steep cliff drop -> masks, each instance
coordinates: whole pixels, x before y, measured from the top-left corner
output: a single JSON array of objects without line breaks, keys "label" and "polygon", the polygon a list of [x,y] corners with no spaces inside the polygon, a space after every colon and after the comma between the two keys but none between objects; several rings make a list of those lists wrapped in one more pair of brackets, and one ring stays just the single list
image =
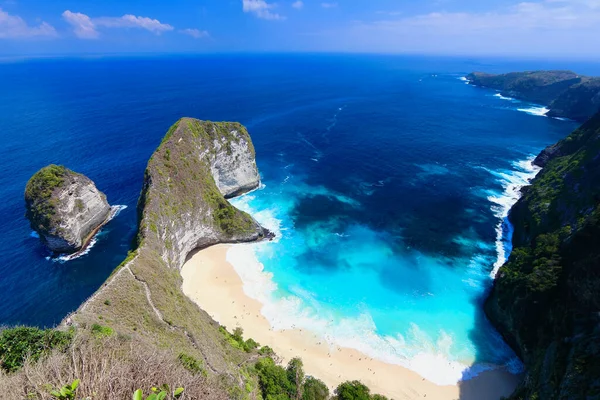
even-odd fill
[{"label": "steep cliff drop", "polygon": [[143,345],[169,347],[204,361],[209,372],[230,376],[239,375],[238,365],[247,355],[233,351],[218,328],[218,324],[192,302],[181,290],[182,280],[179,270],[192,251],[219,243],[250,242],[269,238],[273,235],[262,227],[249,215],[233,207],[225,198],[245,193],[258,187],[260,180],[255,160],[255,152],[249,134],[240,123],[202,121],[183,117],[171,127],[150,159],[145,172],[143,188],[138,203],[138,232],[134,248],[105,284],[67,320],[81,327],[97,324],[107,324],[119,334],[128,335]]},{"label": "steep cliff drop", "polygon": [[51,250],[56,253],[75,253],[85,248],[94,234],[110,217],[112,212],[104,194],[98,190],[93,182],[85,176],[72,171],[62,166],[50,165],[38,171],[27,183],[25,193],[26,215],[30,222],[32,229],[38,233],[43,243]]},{"label": "steep cliff drop", "polygon": [[509,217],[514,227],[513,250],[507,263],[500,268],[493,290],[485,305],[486,313],[508,342],[522,358],[526,366],[526,376],[511,399],[600,399],[600,112],[565,139],[543,151],[534,162],[543,168],[531,185],[523,189],[523,196],[511,210]]},{"label": "steep cliff drop", "polygon": [[466,76],[469,83],[473,85],[499,90],[502,96],[515,98],[547,106],[548,110],[545,115],[549,117],[567,118],[583,122],[600,110],[600,78],[579,75],[570,71],[528,71],[524,72],[513,72],[505,74],[491,74],[480,72],[474,72]]}]

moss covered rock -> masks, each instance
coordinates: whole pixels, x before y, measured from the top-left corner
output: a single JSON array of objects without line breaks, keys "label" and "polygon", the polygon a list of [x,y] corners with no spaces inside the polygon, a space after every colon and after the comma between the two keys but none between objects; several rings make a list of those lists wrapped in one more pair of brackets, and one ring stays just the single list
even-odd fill
[{"label": "moss covered rock", "polygon": [[59,253],[73,253],[82,249],[96,230],[106,221],[110,214],[111,209],[104,194],[100,192],[89,178],[58,165],[49,165],[40,170],[29,179],[25,191],[26,216],[29,220],[32,228],[38,233],[42,241],[53,251]]}]

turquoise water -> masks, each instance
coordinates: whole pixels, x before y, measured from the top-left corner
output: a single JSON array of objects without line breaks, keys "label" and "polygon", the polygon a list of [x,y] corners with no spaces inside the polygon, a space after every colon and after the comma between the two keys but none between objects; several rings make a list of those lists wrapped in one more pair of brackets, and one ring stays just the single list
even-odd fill
[{"label": "turquoise water", "polygon": [[[496,96],[495,92],[469,86],[460,78],[474,69],[493,72],[565,66],[529,62],[412,57],[297,55],[219,55],[192,57],[60,59],[0,63],[0,140],[0,157],[5,173],[0,176],[0,229],[3,233],[0,249],[5,261],[0,267],[0,325],[22,323],[44,326],[54,325],[92,294],[127,254],[136,226],[135,206],[141,187],[146,162],[171,124],[182,116],[213,120],[235,120],[246,125],[253,138],[264,188],[232,201],[278,234],[275,242],[236,247],[228,255],[246,283],[245,290],[265,304],[263,311],[276,329],[301,327],[318,332],[332,343],[355,348],[381,359],[403,365],[438,383],[453,383],[486,368],[505,366],[518,372],[520,363],[483,316],[481,306],[495,270],[509,250],[510,228],[501,224],[519,189],[535,171],[524,161],[571,131],[577,124],[543,117],[538,106]],[[104,229],[87,255],[70,261],[53,259],[34,236],[24,216],[23,192],[26,181],[36,170],[52,161],[88,175],[107,195],[110,203],[128,206]],[[580,66],[579,72],[593,74],[592,66]]]}]

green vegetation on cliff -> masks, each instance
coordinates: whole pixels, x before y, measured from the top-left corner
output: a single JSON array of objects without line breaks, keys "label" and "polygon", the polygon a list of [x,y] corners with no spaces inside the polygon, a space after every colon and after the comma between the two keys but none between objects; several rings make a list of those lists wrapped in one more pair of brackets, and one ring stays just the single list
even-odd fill
[{"label": "green vegetation on cliff", "polygon": [[486,304],[486,312],[505,338],[521,356],[526,364],[527,376],[513,397],[517,399],[577,399],[600,398],[600,112],[568,137],[543,152],[537,159],[544,167],[532,184],[524,189],[522,197],[511,210],[510,219],[514,226],[513,249],[508,261],[499,271],[494,288]]},{"label": "green vegetation on cliff", "polygon": [[527,71],[525,72],[513,72],[505,74],[491,74],[480,72],[475,72],[468,75],[467,79],[474,85],[491,88],[499,91],[504,95],[548,106],[550,110],[547,115],[555,117],[569,118],[574,120],[585,121],[600,109],[600,78],[582,76],[570,71]]},{"label": "green vegetation on cliff", "polygon": [[50,226],[53,218],[56,212],[56,205],[52,198],[53,191],[64,183],[65,177],[69,174],[75,174],[63,166],[51,164],[41,169],[31,177],[26,186],[25,193],[25,198],[27,205],[27,218],[37,225],[31,227],[35,229],[47,230]]}]

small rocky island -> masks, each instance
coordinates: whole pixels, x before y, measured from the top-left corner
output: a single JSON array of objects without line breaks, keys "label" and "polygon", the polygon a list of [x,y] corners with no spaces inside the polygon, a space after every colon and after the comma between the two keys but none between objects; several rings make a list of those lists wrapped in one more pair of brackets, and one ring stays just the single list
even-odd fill
[{"label": "small rocky island", "polygon": [[56,253],[75,253],[85,248],[93,236],[110,217],[112,212],[105,195],[97,189],[93,181],[85,176],[58,165],[50,165],[41,169],[31,177],[26,186],[25,194],[26,216],[29,220],[32,229],[38,233],[43,243],[51,250]]}]

